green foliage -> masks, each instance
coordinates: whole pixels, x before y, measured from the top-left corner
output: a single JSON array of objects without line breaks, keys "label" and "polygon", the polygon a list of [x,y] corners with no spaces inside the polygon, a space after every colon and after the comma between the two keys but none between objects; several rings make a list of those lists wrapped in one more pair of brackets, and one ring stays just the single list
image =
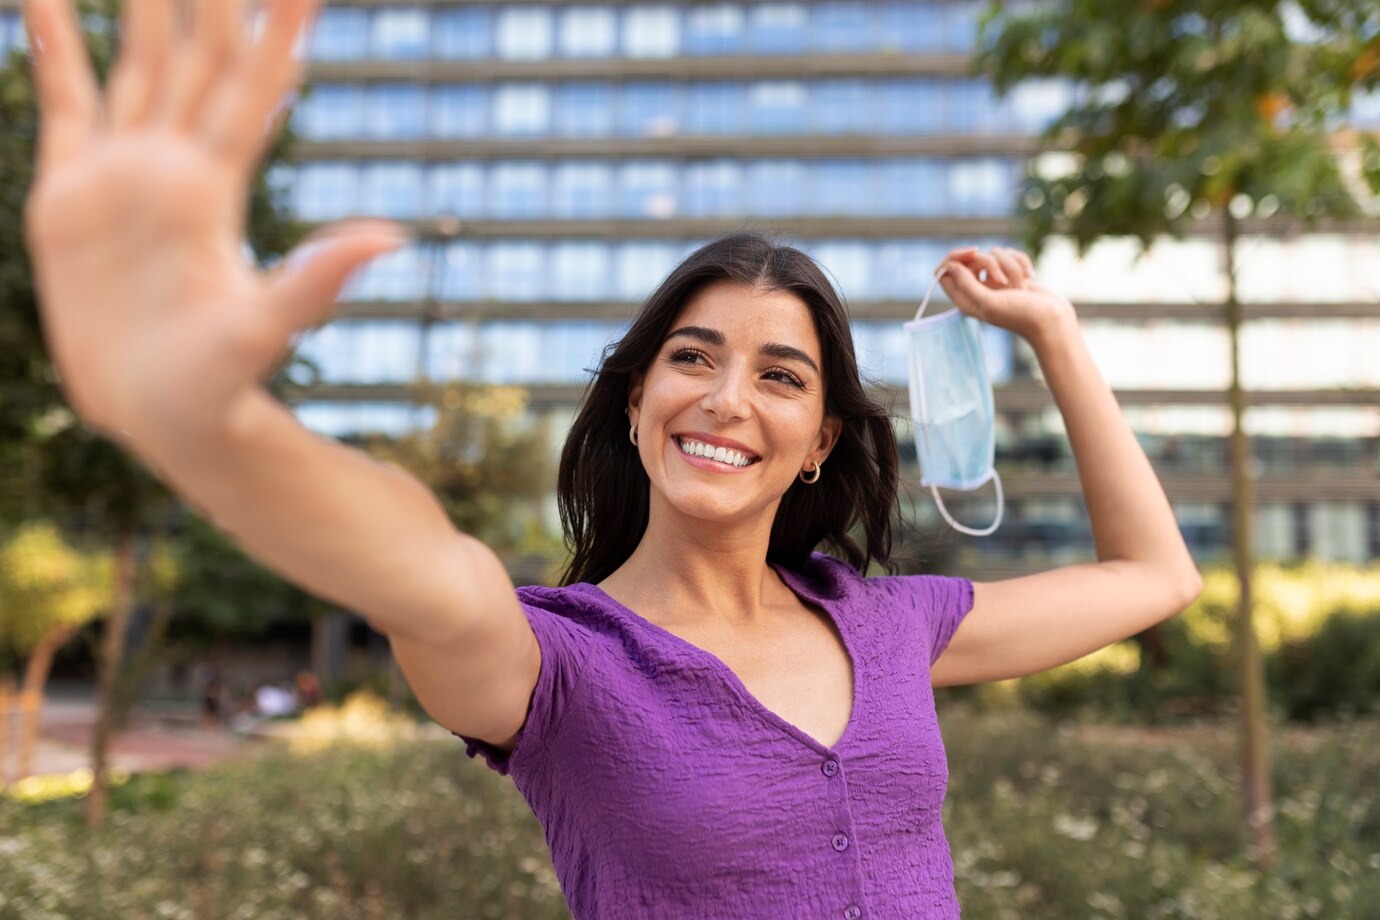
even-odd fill
[{"label": "green foliage", "polygon": [[104,614],[114,580],[114,560],[110,553],[88,552],[71,546],[55,526],[48,522],[33,522],[19,527],[0,544],[0,663],[26,657],[45,635],[62,626],[78,627]]},{"label": "green foliage", "polygon": [[[1233,568],[1215,565],[1205,570],[1203,595],[1183,613],[1159,625],[1155,633],[1116,644],[1064,666],[1024,678],[979,686],[941,690],[938,696],[970,701],[988,710],[1022,705],[1053,714],[1089,713],[1131,721],[1162,721],[1230,710],[1235,704],[1238,677],[1232,640],[1239,586]],[[1297,564],[1260,564],[1253,575],[1254,618],[1263,653],[1272,706],[1280,718],[1308,720],[1354,713],[1380,712],[1380,570],[1311,560]],[[1145,650],[1151,640],[1159,645],[1154,656]]]},{"label": "green foliage", "polygon": [[404,469],[425,483],[436,495],[456,527],[501,552],[534,552],[552,554],[559,549],[542,532],[539,507],[553,476],[545,431],[525,414],[526,392],[521,388],[454,382],[418,387],[418,402],[436,408],[436,422],[430,429],[398,438],[366,437],[362,446],[378,459]]},{"label": "green foliage", "polygon": [[[81,826],[77,799],[28,806],[0,797],[0,916],[250,916],[258,918],[474,917],[568,918],[539,824],[510,782],[464,756],[450,736],[380,748],[339,744],[304,757],[275,746],[204,774],[172,773],[136,776],[112,792],[113,821],[93,836]],[[973,920],[1284,918],[1369,918],[1380,899],[1380,805],[1373,778],[1380,770],[1380,721],[1351,719],[1279,732],[1274,773],[1278,797],[1279,866],[1271,876],[1257,876],[1243,855],[1231,724],[1206,724],[1186,729],[1129,729],[1061,721],[1017,711],[979,716],[961,707],[940,709],[951,773],[944,818],[964,917]]]},{"label": "green foliage", "polygon": [[[34,175],[38,115],[29,59],[15,52],[0,69],[0,525],[35,517],[78,518],[83,525],[111,536],[123,526],[151,527],[173,500],[164,486],[136,459],[81,425],[66,403],[42,338],[33,279],[24,233],[24,206]],[[283,200],[269,187],[266,171],[259,174],[251,187],[246,241],[262,261],[283,254],[302,237],[305,227],[287,217]],[[115,51],[113,23],[119,7],[115,0],[86,0],[80,4],[87,28],[86,40],[95,71],[103,80]],[[290,157],[294,138],[286,130],[277,137],[267,160],[267,167]],[[269,385],[276,394],[287,386],[286,371],[297,360],[290,356]]]},{"label": "green foliage", "polygon": [[[1357,177],[1348,177],[1336,151],[1347,144],[1341,130],[1355,91],[1376,86],[1380,73],[1374,61],[1380,46],[1380,7],[1371,0],[1202,4],[1176,0],[1123,4],[1084,0],[1043,0],[1027,4],[994,4],[982,20],[975,64],[1002,93],[1031,76],[1072,79],[1078,100],[1048,128],[1043,139],[1050,149],[1072,153],[1072,167],[1059,171],[1035,158],[1027,174],[1020,209],[1025,245],[1037,253],[1049,235],[1066,231],[1083,250],[1104,235],[1134,236],[1147,246],[1160,234],[1180,235],[1188,219],[1209,216],[1294,216],[1310,224],[1321,218],[1353,218],[1362,213]],[[1377,167],[1362,158],[1376,192]]]}]

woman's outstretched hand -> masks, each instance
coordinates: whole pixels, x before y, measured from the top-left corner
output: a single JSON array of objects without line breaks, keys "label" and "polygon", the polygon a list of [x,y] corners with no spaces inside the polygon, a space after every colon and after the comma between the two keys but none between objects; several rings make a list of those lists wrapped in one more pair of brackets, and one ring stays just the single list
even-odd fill
[{"label": "woman's outstretched hand", "polygon": [[959,310],[984,322],[1013,332],[1037,345],[1042,337],[1076,322],[1076,311],[1066,298],[1035,283],[1033,264],[1023,251],[997,247],[984,253],[973,247],[951,251],[941,265],[940,283],[950,299]]},{"label": "woman's outstretched hand", "polygon": [[398,226],[378,221],[352,221],[319,231],[273,272],[260,272],[243,253],[249,186],[274,129],[280,106],[302,77],[292,49],[314,13],[317,0],[263,0],[264,18],[258,37],[252,39],[240,0],[195,0],[192,22],[182,23],[180,0],[124,0],[121,19],[121,50],[104,89],[96,83],[70,0],[25,0],[25,11],[41,113],[36,176],[26,204],[26,237],[34,269],[45,339],[72,407],[89,426],[109,437],[137,444],[143,438],[191,437],[229,423],[236,400],[256,388],[287,352],[293,333],[324,321],[349,274],[363,263],[405,242]]}]

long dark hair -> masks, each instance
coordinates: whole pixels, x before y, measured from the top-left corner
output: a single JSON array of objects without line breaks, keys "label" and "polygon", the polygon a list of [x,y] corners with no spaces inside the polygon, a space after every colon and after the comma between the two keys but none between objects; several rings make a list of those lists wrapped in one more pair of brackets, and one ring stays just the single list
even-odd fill
[{"label": "long dark hair", "polygon": [[[767,560],[798,569],[821,542],[864,575],[872,559],[891,568],[892,517],[897,503],[898,455],[894,432],[886,409],[866,393],[859,372],[844,304],[819,266],[803,251],[756,233],[740,232],[724,235],[697,249],[675,268],[643,305],[625,335],[606,349],[562,450],[556,496],[571,558],[561,583],[600,582],[629,559],[646,529],[649,511],[649,480],[636,449],[629,441],[626,408],[633,374],[651,366],[678,314],[701,287],[725,278],[759,290],[792,292],[809,310],[822,347],[826,413],[842,420],[841,432],[821,481],[813,485],[795,481],[782,498],[771,530]],[[859,522],[864,533],[865,548],[848,533]]]}]

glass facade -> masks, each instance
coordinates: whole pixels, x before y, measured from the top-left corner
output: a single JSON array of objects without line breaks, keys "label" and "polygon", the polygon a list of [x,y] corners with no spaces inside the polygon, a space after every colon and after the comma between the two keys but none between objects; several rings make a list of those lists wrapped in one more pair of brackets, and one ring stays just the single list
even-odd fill
[{"label": "glass facade", "polygon": [[[1007,213],[1019,179],[1020,162],[1007,158],[986,157],[974,159],[688,160],[457,160],[427,165],[413,160],[309,161],[296,166],[292,209],[303,220],[329,220],[350,212],[410,219],[449,217],[498,220],[621,218],[660,220],[682,217],[936,217],[1001,217]],[[462,174],[488,193],[480,195],[422,195],[420,189],[451,187]]]},{"label": "glass facade", "polygon": [[[432,409],[409,403],[397,390],[417,377],[549,387],[537,404],[559,442],[572,416],[572,401],[639,302],[707,235],[747,224],[772,229],[775,221],[807,221],[807,238],[792,240],[819,260],[854,311],[853,334],[862,373],[880,387],[904,388],[907,368],[896,316],[924,293],[936,262],[952,247],[1002,244],[1002,238],[964,238],[944,220],[1001,219],[1012,210],[1023,165],[1018,151],[1076,98],[1072,83],[1030,80],[1001,100],[964,66],[986,0],[566,4],[524,0],[514,3],[332,5],[322,9],[302,50],[310,65],[328,65],[293,112],[293,127],[309,145],[305,160],[270,177],[298,218],[318,223],[366,213],[404,221],[446,221],[447,233],[375,260],[348,281],[343,314],[299,339],[331,387],[358,387],[295,407],[305,424],[336,437],[372,430],[395,435],[432,422]],[[1221,255],[1212,239],[1165,240],[1141,257],[1132,242],[1109,239],[1083,254],[1056,238],[1038,260],[1038,278],[1078,304],[1104,305],[1081,325],[1102,375],[1119,391],[1220,392],[1226,385],[1228,342],[1218,319],[1224,290]],[[1249,319],[1241,336],[1242,377],[1250,389],[1328,394],[1380,391],[1380,317],[1357,308],[1380,300],[1380,240],[1365,234],[1312,233],[1242,239],[1237,254],[1240,298],[1247,304],[1310,304],[1319,314]],[[1252,406],[1245,417],[1261,487],[1254,528],[1261,559],[1311,554],[1360,562],[1380,556],[1380,502],[1285,492],[1278,484],[1372,482],[1380,472],[1380,399]],[[997,537],[965,544],[993,564],[1024,558],[1045,566],[1095,558],[1092,537],[1061,415],[1046,407],[1004,410],[997,421],[997,466],[1011,477],[1007,516]],[[1231,535],[1227,408],[1206,398],[1197,404],[1127,402],[1122,409],[1162,477],[1193,482],[1194,489],[1170,492],[1182,532],[1200,562],[1223,558]],[[1027,392],[1043,377],[1028,342],[985,326],[983,349],[994,384]],[[902,391],[893,406],[906,478],[915,484],[915,454]],[[1380,91],[1355,98],[1351,119],[1360,128],[1380,128]],[[954,499],[960,520],[990,520],[996,508],[986,493]],[[0,11],[0,49],[23,45],[19,13]],[[1173,306],[1173,316],[1108,317],[1117,304]],[[926,493],[907,511],[918,523],[944,527]],[[462,62],[433,79],[397,62]],[[414,317],[425,303],[442,306],[441,319],[425,325]],[[859,222],[915,219],[878,234]],[[845,63],[817,70],[808,64],[827,58]]]},{"label": "glass facade", "polygon": [[820,53],[917,52],[967,52],[975,41],[977,22],[984,6],[981,2],[902,2],[861,3],[851,2],[776,3],[640,4],[572,7],[519,4],[464,7],[460,9],[409,7],[348,8],[331,6],[322,11],[308,45],[309,58],[316,61],[353,61],[365,58],[398,59],[537,60],[555,58],[649,58]]},{"label": "glass facade", "polygon": [[998,135],[1039,133],[1071,98],[1071,90],[1061,83],[1046,80],[998,101],[984,82],[964,77],[900,77],[730,80],[515,80],[447,82],[423,85],[388,82],[318,82],[295,109],[292,127],[305,139],[317,141],[453,138],[554,137],[766,136],[798,134],[911,136],[938,134]]}]

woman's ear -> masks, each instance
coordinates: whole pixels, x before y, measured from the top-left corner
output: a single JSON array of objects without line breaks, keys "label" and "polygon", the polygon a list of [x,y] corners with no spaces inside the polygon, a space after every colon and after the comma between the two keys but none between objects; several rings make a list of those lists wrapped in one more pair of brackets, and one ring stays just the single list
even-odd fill
[{"label": "woman's ear", "polygon": [[842,419],[832,415],[826,415],[820,430],[820,438],[818,448],[821,453],[821,461],[829,455],[842,433]]},{"label": "woman's ear", "polygon": [[640,411],[640,405],[645,379],[645,372],[638,370],[631,374],[629,387],[627,412],[630,425],[635,425]]}]

